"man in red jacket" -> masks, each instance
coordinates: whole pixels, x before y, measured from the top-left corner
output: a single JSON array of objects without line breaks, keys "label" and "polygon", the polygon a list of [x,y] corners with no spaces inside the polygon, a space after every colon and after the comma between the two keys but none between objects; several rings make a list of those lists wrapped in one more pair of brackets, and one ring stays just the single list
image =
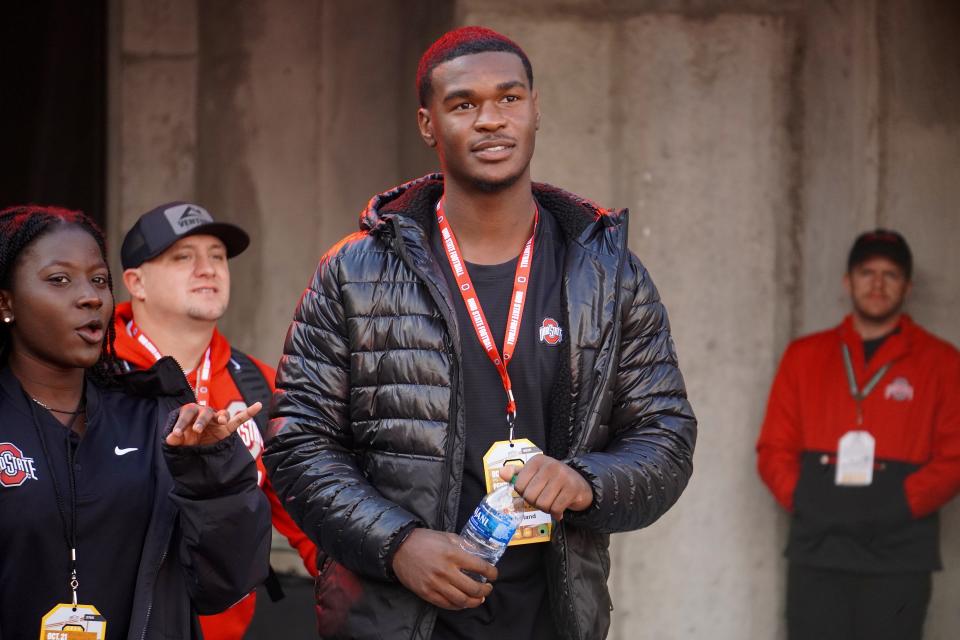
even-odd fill
[{"label": "man in red jacket", "polygon": [[767,412],[757,446],[759,473],[779,503],[793,514],[788,545],[787,620],[790,640],[920,640],[931,589],[931,572],[940,569],[937,510],[960,490],[960,355],[955,347],[920,328],[901,309],[911,287],[912,257],[904,238],[896,232],[879,229],[860,235],[851,249],[844,281],[853,309],[839,327],[793,341],[784,355],[770,393]]},{"label": "man in red jacket", "polygon": [[[249,245],[249,236],[236,225],[216,222],[206,210],[194,204],[176,202],[162,205],[141,216],[124,238],[121,253],[124,283],[131,296],[131,302],[118,304],[115,313],[116,348],[118,357],[132,368],[148,368],[163,355],[170,355],[181,365],[200,403],[233,412],[247,405],[246,395],[264,396],[268,403],[276,372],[269,366],[232,348],[215,325],[228,307],[230,292],[229,259],[241,253]],[[263,440],[258,424],[252,419],[237,430],[257,464],[259,483],[270,501],[273,525],[298,551],[311,575],[316,575],[316,549],[282,507],[267,478],[261,459]],[[206,640],[241,640],[254,614],[256,595],[255,591],[223,613],[200,618]],[[237,557],[237,563],[249,560]]]}]

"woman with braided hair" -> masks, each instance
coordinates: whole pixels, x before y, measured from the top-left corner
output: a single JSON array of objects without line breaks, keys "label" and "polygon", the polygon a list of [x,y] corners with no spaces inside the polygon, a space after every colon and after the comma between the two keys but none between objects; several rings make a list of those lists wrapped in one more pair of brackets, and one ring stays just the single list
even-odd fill
[{"label": "woman with braided hair", "polygon": [[[255,466],[234,430],[260,410],[259,402],[232,417],[195,403],[193,392],[175,361],[165,357],[149,370],[120,375],[114,361],[112,283],[102,232],[83,213],[52,207],[22,206],[0,211],[0,584],[0,639],[38,638],[200,638],[196,615],[219,612],[252,590],[266,576],[269,547],[270,508],[257,486]],[[259,558],[247,566],[234,566],[233,557]]]}]

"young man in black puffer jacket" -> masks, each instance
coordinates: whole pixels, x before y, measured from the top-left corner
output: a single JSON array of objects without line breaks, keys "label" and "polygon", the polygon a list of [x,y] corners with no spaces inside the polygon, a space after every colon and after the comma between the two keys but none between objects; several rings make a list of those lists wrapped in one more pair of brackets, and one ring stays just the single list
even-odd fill
[{"label": "young man in black puffer jacket", "polygon": [[[278,494],[302,529],[317,542],[321,557],[317,588],[321,636],[335,638],[603,638],[610,624],[608,534],[648,526],[674,504],[690,478],[697,427],[678,367],[665,309],[646,270],[627,248],[627,212],[604,210],[575,195],[531,181],[529,167],[540,117],[530,62],[517,44],[488,29],[470,27],[447,33],[422,56],[418,73],[420,135],[437,150],[443,173],[426,176],[375,197],[361,216],[361,230],[327,252],[296,310],[279,367],[270,442],[264,458]],[[490,487],[511,477],[503,458],[525,462],[516,477],[516,489],[530,506],[531,526],[522,527],[496,568],[462,550],[456,535]],[[482,575],[487,582],[472,580],[463,570]],[[504,454],[516,443],[524,454]]]}]

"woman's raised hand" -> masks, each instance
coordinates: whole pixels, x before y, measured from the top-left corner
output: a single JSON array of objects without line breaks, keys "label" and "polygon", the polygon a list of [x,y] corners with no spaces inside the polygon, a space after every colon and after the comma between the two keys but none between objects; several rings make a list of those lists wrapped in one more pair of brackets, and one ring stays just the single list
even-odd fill
[{"label": "woman's raised hand", "polygon": [[238,412],[231,417],[226,410],[216,411],[209,407],[193,403],[187,404],[181,407],[176,423],[170,433],[166,438],[166,443],[171,446],[193,446],[215,444],[236,431],[238,427],[258,414],[262,408],[262,403],[256,402]]}]

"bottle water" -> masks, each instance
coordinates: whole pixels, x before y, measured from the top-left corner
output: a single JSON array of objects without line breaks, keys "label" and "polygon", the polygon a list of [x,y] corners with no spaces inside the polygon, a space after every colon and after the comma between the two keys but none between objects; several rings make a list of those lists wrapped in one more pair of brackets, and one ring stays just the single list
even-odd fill
[{"label": "bottle water", "polygon": [[[515,498],[513,488],[515,477],[512,481],[487,494],[475,510],[464,527],[460,535],[460,546],[465,551],[495,565],[506,550],[507,546],[523,519],[523,501],[520,497]],[[467,575],[481,582],[487,581],[483,576],[465,570]]]}]

